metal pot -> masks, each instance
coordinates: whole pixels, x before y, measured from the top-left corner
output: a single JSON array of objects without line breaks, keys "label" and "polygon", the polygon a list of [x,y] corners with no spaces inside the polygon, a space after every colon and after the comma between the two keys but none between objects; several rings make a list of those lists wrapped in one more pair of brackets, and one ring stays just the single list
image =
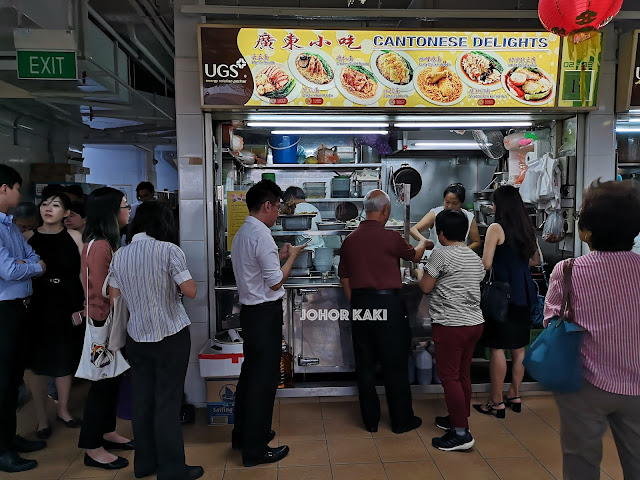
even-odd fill
[{"label": "metal pot", "polygon": [[313,264],[312,261],[312,250],[303,250],[296,259],[293,265],[292,269],[306,269],[311,268]]},{"label": "metal pot", "polygon": [[410,197],[413,198],[420,192],[422,185],[422,180],[418,171],[413,168],[407,163],[403,163],[397,171],[393,175],[394,192],[395,190],[397,192],[394,185],[401,184],[411,184]]}]

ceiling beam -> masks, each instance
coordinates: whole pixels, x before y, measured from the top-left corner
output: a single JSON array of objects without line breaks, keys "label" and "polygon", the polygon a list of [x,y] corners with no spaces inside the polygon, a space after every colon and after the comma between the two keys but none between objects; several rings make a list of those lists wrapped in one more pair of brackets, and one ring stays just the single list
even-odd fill
[{"label": "ceiling beam", "polygon": [[[249,6],[197,5],[182,5],[181,12],[186,15],[224,16],[283,17],[307,19],[318,18],[373,19],[382,18],[447,19],[538,19],[538,10],[488,10],[422,9],[387,9],[365,8],[312,8]],[[640,20],[640,11],[620,11],[615,20]]]}]

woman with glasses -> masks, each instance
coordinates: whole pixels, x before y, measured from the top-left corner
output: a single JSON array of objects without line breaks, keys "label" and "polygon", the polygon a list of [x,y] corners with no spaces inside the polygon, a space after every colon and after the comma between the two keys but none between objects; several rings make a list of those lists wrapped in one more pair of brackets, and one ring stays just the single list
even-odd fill
[{"label": "woman with glasses", "polygon": [[47,377],[54,377],[58,394],[57,419],[69,428],[80,428],[80,421],[72,417],[68,409],[68,403],[72,378],[77,369],[82,349],[83,330],[73,326],[70,320],[72,314],[82,308],[84,297],[79,275],[80,271],[80,252],[82,248],[82,235],[75,231],[66,229],[62,222],[69,216],[71,203],[66,193],[58,192],[42,200],[39,211],[44,223],[39,227],[24,234],[28,242],[48,267],[45,274],[33,280],[32,307],[29,314],[31,334],[31,353],[28,357],[27,367],[34,373],[27,380],[33,395],[37,422],[36,437],[47,439],[52,433],[46,408],[47,392]]},{"label": "woman with glasses", "polygon": [[[466,195],[465,187],[460,183],[455,183],[450,185],[444,190],[443,197],[443,205],[432,209],[414,226],[410,230],[411,235],[416,241],[427,240],[427,249],[440,248],[442,246],[438,240],[438,236],[435,230],[435,220],[437,215],[444,210],[458,210],[464,212],[469,221],[469,226],[465,240],[471,250],[477,250],[481,245],[479,230],[473,213],[462,208]],[[420,233],[427,230],[431,233],[429,240]]]},{"label": "woman with glasses", "polygon": [[[86,224],[83,236],[84,245],[81,257],[82,261],[81,267],[82,283],[85,290],[86,305],[85,316],[90,316],[96,326],[103,326],[110,312],[109,298],[102,295],[102,288],[109,270],[113,254],[120,246],[120,229],[128,223],[131,206],[127,202],[123,192],[109,187],[103,187],[92,192],[87,199],[86,208]],[[85,449],[84,465],[111,470],[126,467],[129,463],[127,459],[110,453],[107,449],[134,450],[134,442],[116,432],[116,418],[119,377],[93,381],[86,401],[83,421],[78,444],[79,448]]]}]

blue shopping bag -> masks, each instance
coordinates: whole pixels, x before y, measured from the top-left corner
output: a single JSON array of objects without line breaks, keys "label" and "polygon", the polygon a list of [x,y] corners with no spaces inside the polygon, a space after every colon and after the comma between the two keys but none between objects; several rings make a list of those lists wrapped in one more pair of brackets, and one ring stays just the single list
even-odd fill
[{"label": "blue shopping bag", "polygon": [[565,262],[563,270],[564,281],[562,305],[560,315],[551,319],[548,326],[532,344],[526,352],[523,363],[529,374],[546,388],[555,392],[574,392],[581,389],[583,381],[581,350],[583,329],[571,321],[572,313],[570,296],[571,286],[571,273],[574,259]]}]

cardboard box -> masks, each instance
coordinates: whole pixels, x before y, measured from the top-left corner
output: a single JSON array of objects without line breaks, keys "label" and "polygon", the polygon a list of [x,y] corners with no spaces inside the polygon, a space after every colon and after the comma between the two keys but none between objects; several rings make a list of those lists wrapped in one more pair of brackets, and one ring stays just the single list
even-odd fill
[{"label": "cardboard box", "polygon": [[31,178],[38,177],[40,178],[45,177],[58,177],[68,175],[85,175],[90,174],[90,168],[66,163],[33,163],[31,166]]},{"label": "cardboard box", "polygon": [[235,402],[235,395],[238,377],[217,377],[206,379],[207,421],[209,425],[229,425],[234,424]]}]

